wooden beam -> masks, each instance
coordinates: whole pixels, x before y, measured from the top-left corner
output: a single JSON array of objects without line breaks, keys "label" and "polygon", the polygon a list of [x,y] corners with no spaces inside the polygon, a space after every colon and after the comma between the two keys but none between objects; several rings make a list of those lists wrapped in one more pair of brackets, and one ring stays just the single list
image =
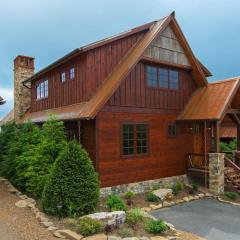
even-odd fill
[{"label": "wooden beam", "polygon": [[240,125],[237,125],[237,150],[240,151]]},{"label": "wooden beam", "polygon": [[226,113],[229,114],[235,113],[236,114],[240,114],[240,109],[234,109],[230,108],[228,109],[227,109]]},{"label": "wooden beam", "polygon": [[220,152],[220,132],[219,134],[220,128],[220,123],[222,122],[218,121],[217,121],[215,125],[215,152],[218,153]]},{"label": "wooden beam", "polygon": [[237,114],[236,113],[227,114],[229,115],[229,116],[232,120],[234,122],[238,125],[240,125],[240,120]]}]

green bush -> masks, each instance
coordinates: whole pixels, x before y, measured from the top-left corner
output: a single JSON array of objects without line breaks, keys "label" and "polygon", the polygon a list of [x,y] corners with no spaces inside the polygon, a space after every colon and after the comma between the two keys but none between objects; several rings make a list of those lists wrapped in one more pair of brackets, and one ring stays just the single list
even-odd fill
[{"label": "green bush", "polygon": [[129,229],[125,228],[121,228],[118,230],[118,234],[121,236],[119,237],[126,238],[131,236]]},{"label": "green bush", "polygon": [[184,182],[183,184],[181,181],[177,181],[174,185],[173,183],[172,190],[173,194],[177,194],[185,188]]},{"label": "green bush", "polygon": [[106,203],[108,207],[110,210],[111,211],[126,211],[127,209],[127,208],[124,202],[121,198],[121,197],[118,196],[113,194],[114,195],[109,195],[107,199],[107,202]]},{"label": "green bush", "polygon": [[160,201],[159,197],[156,196],[153,192],[149,192],[146,197],[146,200],[150,202],[159,202]]},{"label": "green bush", "polygon": [[26,161],[31,161],[31,165],[26,171],[26,175],[28,179],[26,183],[26,189],[34,195],[37,196],[41,196],[43,189],[50,174],[53,166],[62,149],[66,146],[67,143],[64,131],[64,125],[62,121],[57,121],[53,118],[51,118],[46,122],[44,123],[41,132],[41,137],[40,142],[34,150],[33,156],[27,156]]},{"label": "green bush", "polygon": [[84,236],[87,236],[95,234],[103,231],[104,229],[104,225],[101,221],[92,219],[88,217],[82,217],[84,218],[80,218],[77,225],[77,229],[80,234]]},{"label": "green bush", "polygon": [[226,192],[225,195],[226,197],[232,200],[236,200],[239,196],[236,192]]},{"label": "green bush", "polygon": [[220,143],[220,147],[221,151],[233,151],[237,149],[237,138],[234,138],[233,140],[228,143],[222,142]]},{"label": "green bush", "polygon": [[133,193],[135,192],[129,191],[127,192],[126,192],[124,196],[125,196],[126,199],[132,199],[135,194]]},{"label": "green bush", "polygon": [[71,141],[66,145],[55,163],[51,174],[42,194],[42,207],[45,212],[54,215],[76,217],[91,213],[97,205],[99,200],[99,183],[98,178],[91,161],[87,153],[80,144],[75,141]]},{"label": "green bush", "polygon": [[161,220],[149,220],[146,224],[145,230],[150,233],[160,233],[165,232],[168,228],[166,224]]},{"label": "green bush", "polygon": [[138,223],[143,221],[144,219],[144,215],[140,208],[135,208],[130,210],[129,210],[126,215],[126,222],[129,226],[133,227]]}]

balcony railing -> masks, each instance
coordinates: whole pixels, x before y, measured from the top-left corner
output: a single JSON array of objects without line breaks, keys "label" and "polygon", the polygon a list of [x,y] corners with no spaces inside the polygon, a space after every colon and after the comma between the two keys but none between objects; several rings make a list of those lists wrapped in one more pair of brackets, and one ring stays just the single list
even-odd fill
[{"label": "balcony railing", "polygon": [[208,170],[209,162],[208,155],[206,155],[203,153],[188,153],[188,157],[187,164],[188,169],[193,169]]}]

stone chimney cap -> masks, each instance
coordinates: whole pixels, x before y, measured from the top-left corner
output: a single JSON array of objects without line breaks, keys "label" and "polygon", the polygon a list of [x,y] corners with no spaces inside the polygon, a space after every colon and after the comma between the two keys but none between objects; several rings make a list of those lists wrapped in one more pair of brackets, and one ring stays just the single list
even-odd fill
[{"label": "stone chimney cap", "polygon": [[34,69],[34,58],[32,57],[22,55],[18,55],[14,60],[14,68],[18,67],[22,67]]}]

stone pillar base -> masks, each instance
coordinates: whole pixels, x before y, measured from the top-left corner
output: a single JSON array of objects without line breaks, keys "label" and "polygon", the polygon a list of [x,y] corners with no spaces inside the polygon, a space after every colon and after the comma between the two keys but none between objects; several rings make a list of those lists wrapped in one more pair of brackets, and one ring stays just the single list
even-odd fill
[{"label": "stone pillar base", "polygon": [[209,192],[216,196],[221,195],[219,194],[224,194],[224,158],[225,154],[223,153],[209,153]]}]

